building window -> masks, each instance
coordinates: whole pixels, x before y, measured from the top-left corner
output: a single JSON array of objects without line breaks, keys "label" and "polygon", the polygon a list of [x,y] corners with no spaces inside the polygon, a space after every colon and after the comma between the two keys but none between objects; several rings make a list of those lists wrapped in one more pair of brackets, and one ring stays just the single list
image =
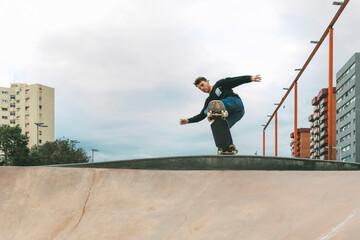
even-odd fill
[{"label": "building window", "polygon": [[3,99],[2,102],[4,103],[8,103],[8,100]]},{"label": "building window", "polygon": [[341,96],[337,101],[337,103],[339,103],[351,93],[355,90],[355,84],[353,87],[349,89],[346,93],[343,93],[345,94]]},{"label": "building window", "polygon": [[10,107],[13,108],[15,108],[15,103],[10,103]]},{"label": "building window", "polygon": [[347,162],[351,160],[351,155],[350,155],[348,156],[347,156],[341,159],[343,162]]},{"label": "building window", "polygon": [[5,108],[2,108],[2,111],[7,111],[9,109]]},{"label": "building window", "polygon": [[15,124],[15,120],[10,120],[10,124]]},{"label": "building window", "polygon": [[350,71],[354,69],[356,65],[356,62],[355,62],[350,66],[349,71]]},{"label": "building window", "polygon": [[6,91],[2,91],[2,94],[8,94],[8,92]]},{"label": "building window", "polygon": [[340,142],[343,142],[347,140],[351,137],[351,133],[348,134],[340,139]]},{"label": "building window", "polygon": [[8,119],[8,117],[6,116],[2,116],[2,119]]},{"label": "building window", "polygon": [[39,109],[42,110],[42,105],[39,105]]},{"label": "building window", "polygon": [[351,110],[348,112],[338,120],[340,120],[340,122],[346,120],[351,114]]},{"label": "building window", "polygon": [[356,77],[356,74],[354,74],[351,78],[346,81],[342,86],[337,89],[337,94],[339,94],[344,88],[346,86],[351,83],[353,82],[351,81],[354,81]]},{"label": "building window", "polygon": [[350,123],[347,123],[347,124],[340,128],[340,132],[342,132],[349,128],[350,127]]},{"label": "building window", "polygon": [[337,83],[338,83],[349,74],[350,71],[355,68],[355,63],[353,63],[341,76],[337,79]]},{"label": "building window", "polygon": [[337,110],[337,113],[339,113],[346,109],[348,106],[356,100],[356,97],[354,97],[347,102],[341,107]]},{"label": "building window", "polygon": [[11,99],[15,99],[15,95],[11,95],[10,98]]},{"label": "building window", "polygon": [[348,151],[351,147],[351,144],[350,144],[346,146],[342,148],[341,147],[342,152]]},{"label": "building window", "polygon": [[15,112],[13,111],[11,111],[10,114],[10,116],[15,116]]}]

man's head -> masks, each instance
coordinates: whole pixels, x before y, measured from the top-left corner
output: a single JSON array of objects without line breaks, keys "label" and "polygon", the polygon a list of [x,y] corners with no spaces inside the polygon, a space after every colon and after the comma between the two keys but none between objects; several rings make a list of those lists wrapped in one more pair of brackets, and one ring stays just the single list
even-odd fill
[{"label": "man's head", "polygon": [[212,86],[211,86],[209,81],[205,78],[203,77],[199,77],[195,80],[194,84],[195,86],[205,93],[210,93],[212,89]]}]

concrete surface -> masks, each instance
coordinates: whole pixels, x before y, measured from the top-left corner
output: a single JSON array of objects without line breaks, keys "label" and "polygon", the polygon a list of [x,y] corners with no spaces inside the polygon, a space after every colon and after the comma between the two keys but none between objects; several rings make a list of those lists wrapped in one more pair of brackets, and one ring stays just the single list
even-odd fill
[{"label": "concrete surface", "polygon": [[349,170],[360,170],[360,164],[356,163],[350,163],[335,161],[315,160],[300,158],[271,157],[265,156],[244,156],[240,155],[232,156],[204,155],[206,156],[184,156],[172,157],[154,158],[116,161],[75,164],[57,165],[55,166],[60,166],[78,168],[108,168],[131,169],[178,170],[307,170],[312,171],[316,170],[320,171]]},{"label": "concrete surface", "polygon": [[207,239],[254,239],[258,240],[265,239],[358,239],[360,220],[360,189],[357,184],[360,180],[360,171],[354,171],[196,171],[150,170],[77,168],[37,167],[26,168],[20,167],[0,167],[0,240],[84,239],[88,240],[111,239]]}]

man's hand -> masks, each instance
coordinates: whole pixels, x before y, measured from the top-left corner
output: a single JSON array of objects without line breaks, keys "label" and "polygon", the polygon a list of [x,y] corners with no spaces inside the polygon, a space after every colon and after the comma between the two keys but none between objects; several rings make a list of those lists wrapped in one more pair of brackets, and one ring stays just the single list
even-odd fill
[{"label": "man's hand", "polygon": [[251,77],[251,81],[256,82],[260,82],[261,80],[262,79],[260,74],[252,76]]},{"label": "man's hand", "polygon": [[180,119],[180,124],[183,125],[190,123],[189,122],[189,120],[187,119]]}]

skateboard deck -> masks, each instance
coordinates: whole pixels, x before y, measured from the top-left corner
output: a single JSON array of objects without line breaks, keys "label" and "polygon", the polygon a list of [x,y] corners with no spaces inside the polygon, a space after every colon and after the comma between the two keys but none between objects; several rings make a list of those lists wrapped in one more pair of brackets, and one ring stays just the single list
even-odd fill
[{"label": "skateboard deck", "polygon": [[227,120],[222,118],[223,117],[216,117],[214,121],[211,125],[211,127],[213,135],[215,141],[215,145],[220,149],[226,150],[224,149],[226,149],[231,145],[233,144],[232,135],[231,137],[231,132],[230,132]]},{"label": "skateboard deck", "polygon": [[[228,114],[223,103],[218,100],[216,100],[209,103],[207,111],[208,119],[211,123],[212,121],[211,127],[216,146],[218,147],[218,154],[236,154],[237,150],[233,144],[231,133],[226,118]],[[233,149],[229,149],[230,146],[233,146]]]}]

